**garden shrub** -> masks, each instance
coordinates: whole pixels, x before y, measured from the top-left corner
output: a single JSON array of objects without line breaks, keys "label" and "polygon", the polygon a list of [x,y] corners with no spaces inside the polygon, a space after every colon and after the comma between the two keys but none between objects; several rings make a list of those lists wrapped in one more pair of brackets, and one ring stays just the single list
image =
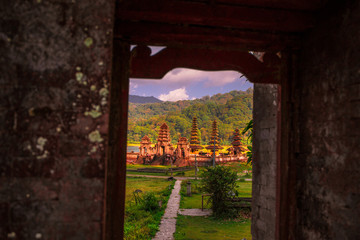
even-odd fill
[{"label": "garden shrub", "polygon": [[146,210],[147,211],[153,211],[159,209],[159,200],[155,195],[153,192],[149,192],[144,195],[142,205],[142,209]]},{"label": "garden shrub", "polygon": [[201,189],[207,193],[211,194],[210,198],[210,202],[212,207],[213,213],[215,217],[231,217],[237,214],[237,210],[230,206],[232,205],[227,203],[227,199],[238,195],[236,182],[238,177],[236,172],[232,171],[231,168],[224,166],[207,167],[201,174]]}]

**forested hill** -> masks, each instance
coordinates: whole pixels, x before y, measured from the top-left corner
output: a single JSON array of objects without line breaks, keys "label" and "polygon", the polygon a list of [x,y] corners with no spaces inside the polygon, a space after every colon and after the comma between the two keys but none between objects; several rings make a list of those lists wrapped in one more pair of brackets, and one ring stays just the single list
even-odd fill
[{"label": "forested hill", "polygon": [[148,135],[153,143],[156,141],[160,125],[166,121],[170,129],[170,136],[173,143],[176,143],[180,135],[189,139],[191,134],[192,119],[195,115],[198,120],[199,133],[201,137],[202,144],[207,144],[210,138],[212,121],[216,119],[218,123],[219,133],[222,144],[230,144],[235,127],[241,129],[245,127],[246,123],[252,118],[253,100],[253,88],[246,91],[233,91],[223,94],[217,94],[211,97],[207,96],[200,99],[172,102],[150,103],[145,104],[129,103],[129,115],[128,138],[128,142],[140,142],[143,136]]}]

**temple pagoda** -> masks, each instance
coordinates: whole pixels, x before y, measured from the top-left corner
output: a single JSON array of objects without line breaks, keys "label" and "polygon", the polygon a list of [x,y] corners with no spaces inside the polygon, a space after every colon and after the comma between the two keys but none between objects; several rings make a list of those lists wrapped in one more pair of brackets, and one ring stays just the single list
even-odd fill
[{"label": "temple pagoda", "polygon": [[217,123],[215,119],[212,125],[212,134],[210,139],[209,146],[206,147],[206,149],[211,150],[213,152],[217,150],[223,149],[223,147],[219,146],[219,141]]},{"label": "temple pagoda", "polygon": [[194,152],[198,150],[204,148],[198,144],[200,144],[200,142],[198,133],[197,122],[197,118],[195,117],[193,117],[192,127],[191,134],[190,144],[191,152]]},{"label": "temple pagoda", "polygon": [[146,134],[142,139],[140,143],[139,152],[141,156],[148,154],[152,154],[151,140],[150,139]]},{"label": "temple pagoda", "polygon": [[232,151],[234,155],[243,154],[241,153],[245,151],[245,149],[241,142],[241,138],[239,129],[235,129],[234,133],[233,142],[231,143],[232,147]]},{"label": "temple pagoda", "polygon": [[165,123],[161,125],[157,141],[156,148],[156,153],[157,155],[172,154],[171,150],[173,150],[172,144],[171,143],[169,129],[167,124]]}]

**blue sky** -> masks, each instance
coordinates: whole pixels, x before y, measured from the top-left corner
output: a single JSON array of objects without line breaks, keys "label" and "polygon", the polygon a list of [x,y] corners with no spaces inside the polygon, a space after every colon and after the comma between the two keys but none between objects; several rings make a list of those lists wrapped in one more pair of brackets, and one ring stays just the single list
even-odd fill
[{"label": "blue sky", "polygon": [[[218,93],[225,93],[234,90],[246,90],[254,85],[245,79],[241,73],[234,71],[201,71],[192,69],[180,68],[176,68],[169,72],[161,79],[130,79],[130,95],[149,96],[153,96],[164,101],[173,101],[200,98],[207,95],[211,96]],[[153,55],[164,48],[158,47],[151,47]]]}]

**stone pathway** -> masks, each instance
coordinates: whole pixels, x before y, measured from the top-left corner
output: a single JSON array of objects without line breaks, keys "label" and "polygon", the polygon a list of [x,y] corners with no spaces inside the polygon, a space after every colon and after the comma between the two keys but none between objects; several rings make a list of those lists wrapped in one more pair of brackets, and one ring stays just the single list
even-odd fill
[{"label": "stone pathway", "polygon": [[182,215],[191,216],[210,216],[212,214],[212,210],[210,209],[203,209],[205,210],[197,209],[180,209],[178,213]]},{"label": "stone pathway", "polygon": [[203,211],[200,209],[179,209],[180,202],[180,198],[181,180],[176,180],[175,184],[167,204],[167,207],[161,221],[160,225],[159,230],[153,240],[172,240],[174,239],[173,235],[176,230],[176,219],[178,213],[182,215],[193,216],[208,216],[212,214],[212,211],[209,209],[204,209]]},{"label": "stone pathway", "polygon": [[[170,176],[171,175],[167,176],[152,175],[134,174],[127,174],[127,177],[142,177],[153,178],[157,178],[168,179]],[[184,180],[195,179],[195,177],[186,177],[174,176],[174,179],[179,180]]]},{"label": "stone pathway", "polygon": [[179,210],[180,199],[180,195],[181,181],[177,180],[175,183],[174,189],[173,189],[168,202],[167,207],[161,221],[160,225],[159,230],[156,234],[155,238],[152,239],[154,240],[172,240],[174,239],[173,234],[175,233],[176,227],[176,220],[177,214]]}]

